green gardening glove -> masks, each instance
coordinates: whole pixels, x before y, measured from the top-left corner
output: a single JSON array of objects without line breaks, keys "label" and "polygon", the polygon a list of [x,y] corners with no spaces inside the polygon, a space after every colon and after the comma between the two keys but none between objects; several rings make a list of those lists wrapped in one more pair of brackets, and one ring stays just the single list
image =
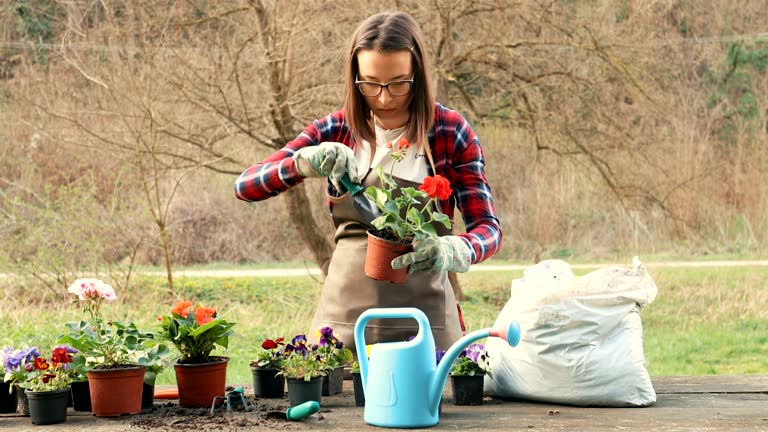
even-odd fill
[{"label": "green gardening glove", "polygon": [[340,180],[347,173],[352,183],[361,183],[357,172],[357,168],[355,156],[353,150],[342,143],[334,142],[324,142],[318,145],[303,147],[296,152],[293,157],[296,162],[297,171],[304,177],[328,177],[337,190],[342,190],[340,187]]},{"label": "green gardening glove", "polygon": [[444,236],[442,237],[430,237],[414,242],[414,251],[394,259],[391,263],[392,269],[399,269],[410,265],[409,273],[416,271],[441,272],[445,271],[454,272],[465,272],[470,268],[472,252],[467,242],[459,236]]}]

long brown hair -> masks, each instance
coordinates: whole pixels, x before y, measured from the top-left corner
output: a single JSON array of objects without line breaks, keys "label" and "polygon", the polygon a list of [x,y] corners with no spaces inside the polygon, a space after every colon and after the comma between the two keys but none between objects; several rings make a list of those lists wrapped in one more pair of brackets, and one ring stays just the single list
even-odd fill
[{"label": "long brown hair", "polygon": [[430,82],[431,68],[425,51],[420,29],[415,20],[406,12],[384,12],[372,16],[362,22],[355,32],[348,54],[345,81],[345,99],[344,106],[346,119],[355,140],[365,139],[371,142],[375,142],[372,113],[355,85],[358,68],[357,54],[362,50],[372,49],[382,52],[389,52],[405,50],[411,52],[414,75],[409,104],[410,115],[406,135],[409,140],[427,147],[427,135],[434,122],[435,103]]}]

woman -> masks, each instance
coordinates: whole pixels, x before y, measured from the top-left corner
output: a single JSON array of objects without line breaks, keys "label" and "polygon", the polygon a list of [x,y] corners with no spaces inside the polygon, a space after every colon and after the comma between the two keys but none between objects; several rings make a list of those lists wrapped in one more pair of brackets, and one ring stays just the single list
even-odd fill
[{"label": "woman", "polygon": [[[497,252],[501,242],[501,232],[484,170],[484,157],[476,136],[464,118],[434,101],[430,81],[430,68],[418,26],[410,15],[400,12],[376,14],[363,22],[356,31],[348,54],[345,83],[345,101],[343,109],[313,122],[294,140],[262,162],[247,169],[236,182],[235,191],[238,198],[247,201],[263,200],[284,191],[310,177],[329,177],[329,205],[336,230],[334,250],[310,332],[329,325],[354,352],[353,329],[359,314],[372,307],[417,307],[427,314],[437,346],[445,349],[462,336],[463,327],[447,272],[466,272],[472,263],[483,261]],[[368,228],[340,185],[341,179],[346,173],[352,181],[368,186],[377,181],[375,166],[391,167],[389,142],[397,143],[403,137],[416,144],[409,147],[405,159],[395,165],[393,174],[399,186],[418,186],[426,176],[440,174],[450,181],[453,193],[449,199],[439,202],[440,211],[452,218],[455,204],[460,208],[468,233],[455,236],[443,231],[438,238],[413,244],[415,251],[392,261],[393,269],[410,265],[411,274],[406,284],[394,284],[373,280],[363,273]],[[417,333],[415,320],[371,320],[366,329],[366,343],[403,340]]]}]

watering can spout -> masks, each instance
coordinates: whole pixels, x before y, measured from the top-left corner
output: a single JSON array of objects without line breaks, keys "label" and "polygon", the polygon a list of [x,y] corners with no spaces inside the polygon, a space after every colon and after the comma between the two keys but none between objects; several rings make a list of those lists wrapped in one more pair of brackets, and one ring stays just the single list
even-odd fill
[{"label": "watering can spout", "polygon": [[441,360],[433,377],[430,389],[430,408],[433,413],[437,413],[444,388],[449,374],[454,362],[465,348],[474,341],[488,337],[498,337],[503,339],[511,346],[517,346],[520,340],[521,335],[519,321],[513,321],[505,328],[482,329],[467,334],[461,338],[450,347]]}]

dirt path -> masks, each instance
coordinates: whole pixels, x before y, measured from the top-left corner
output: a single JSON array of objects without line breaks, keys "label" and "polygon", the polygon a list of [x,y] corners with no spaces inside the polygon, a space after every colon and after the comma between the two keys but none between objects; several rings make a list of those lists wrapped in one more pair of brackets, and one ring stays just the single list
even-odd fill
[{"label": "dirt path", "polygon": [[[284,268],[282,269],[212,270],[183,270],[174,272],[174,277],[268,277],[313,276],[321,276],[319,268]],[[768,266],[768,260],[737,260],[735,261],[675,261],[643,262],[644,266],[648,268],[660,267],[673,268],[708,267],[760,266]],[[515,265],[502,265],[480,264],[471,267],[469,272],[506,271],[518,271],[523,270],[529,266],[521,264]],[[624,263],[584,264],[576,264],[570,265],[574,269],[614,267],[626,267],[631,266],[631,262]],[[165,276],[165,272],[146,272],[145,274],[155,276]]]}]

